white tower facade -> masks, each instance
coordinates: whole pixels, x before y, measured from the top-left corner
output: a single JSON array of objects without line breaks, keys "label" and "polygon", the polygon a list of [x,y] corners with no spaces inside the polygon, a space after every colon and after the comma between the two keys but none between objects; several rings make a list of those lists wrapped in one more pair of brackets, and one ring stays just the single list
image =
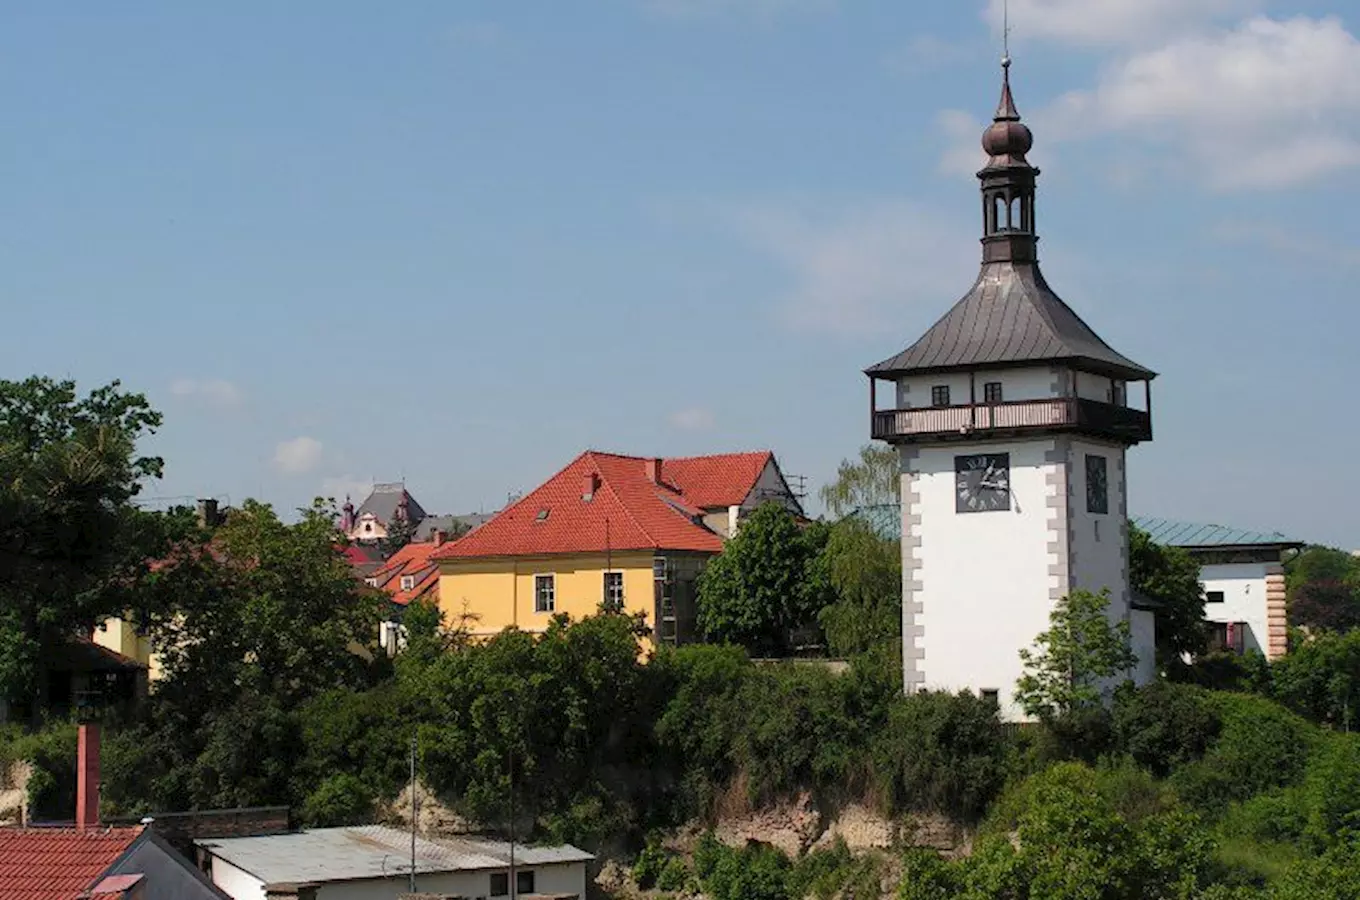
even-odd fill
[{"label": "white tower facade", "polygon": [[[905,690],[970,690],[996,699],[1006,719],[1024,718],[1014,699],[1015,683],[1022,673],[1019,651],[1046,629],[1054,603],[1074,589],[1110,592],[1110,619],[1129,621],[1141,663],[1135,678],[1149,678],[1153,664],[1152,614],[1141,608],[1129,589],[1126,449],[1151,437],[1150,382],[1156,375],[1113,350],[1052,291],[1039,271],[1034,220],[1035,169],[1024,159],[1033,139],[1015,111],[1006,66],[1001,105],[982,142],[991,159],[981,173],[984,204],[983,266],[975,286],[914,345],[869,369],[874,438],[898,445],[902,468],[903,654]],[[893,408],[878,410],[878,384],[892,383]],[[1129,404],[1129,383],[1144,383],[1143,409]]]}]

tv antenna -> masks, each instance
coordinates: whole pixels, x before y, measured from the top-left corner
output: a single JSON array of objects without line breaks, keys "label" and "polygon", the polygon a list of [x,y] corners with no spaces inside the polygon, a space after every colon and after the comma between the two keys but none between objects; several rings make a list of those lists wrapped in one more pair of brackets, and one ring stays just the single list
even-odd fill
[{"label": "tv antenna", "polygon": [[1011,60],[1009,49],[1009,37],[1011,30],[1009,23],[1009,0],[1002,0],[1003,6],[1003,54],[1002,63],[1004,67],[1009,67]]}]

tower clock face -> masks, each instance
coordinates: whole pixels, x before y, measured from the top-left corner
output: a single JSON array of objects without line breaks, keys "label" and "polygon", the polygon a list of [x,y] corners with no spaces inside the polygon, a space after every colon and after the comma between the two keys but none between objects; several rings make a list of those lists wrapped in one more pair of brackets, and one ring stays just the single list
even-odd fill
[{"label": "tower clock face", "polygon": [[1009,510],[1011,506],[1009,471],[1009,453],[995,454],[980,454],[955,457],[956,481],[956,512],[967,513]]},{"label": "tower clock face", "polygon": [[1108,514],[1109,510],[1108,475],[1108,461],[1106,457],[1094,454],[1086,454],[1086,481],[1087,509],[1089,513],[1098,514]]}]

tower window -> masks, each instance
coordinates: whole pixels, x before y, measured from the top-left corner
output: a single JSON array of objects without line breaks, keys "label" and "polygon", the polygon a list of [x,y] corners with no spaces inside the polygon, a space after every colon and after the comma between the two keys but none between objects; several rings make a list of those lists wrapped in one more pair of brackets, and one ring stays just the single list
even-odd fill
[{"label": "tower window", "polygon": [[987,382],[984,386],[984,401],[988,404],[998,404],[1003,402],[1003,387],[1001,382]]},{"label": "tower window", "polygon": [[932,396],[932,406],[937,407],[946,407],[950,405],[950,389],[948,385],[932,386],[931,398]]}]

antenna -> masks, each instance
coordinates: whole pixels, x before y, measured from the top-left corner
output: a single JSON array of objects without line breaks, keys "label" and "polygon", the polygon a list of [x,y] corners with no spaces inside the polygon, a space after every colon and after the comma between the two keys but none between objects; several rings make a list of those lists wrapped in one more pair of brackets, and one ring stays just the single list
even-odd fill
[{"label": "antenna", "polygon": [[1011,30],[1009,23],[1009,0],[1002,0],[1003,6],[1003,57],[1002,62],[1003,66],[1009,67],[1011,60],[1009,49],[1009,37]]}]

